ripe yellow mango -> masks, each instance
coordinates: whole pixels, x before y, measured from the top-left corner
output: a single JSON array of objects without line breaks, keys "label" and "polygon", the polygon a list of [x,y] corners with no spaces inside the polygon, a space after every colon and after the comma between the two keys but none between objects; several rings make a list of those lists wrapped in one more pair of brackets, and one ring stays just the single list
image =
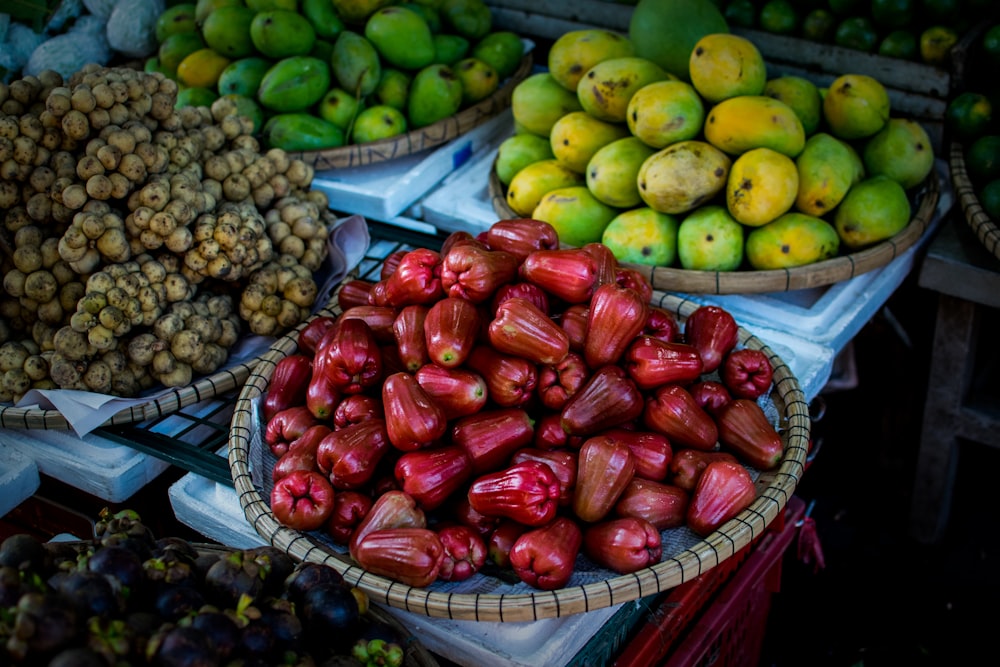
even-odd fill
[{"label": "ripe yellow mango", "polygon": [[726,188],[726,201],[728,209],[735,219],[746,226],[758,227],[772,221],[789,210],[794,203],[798,192],[799,178],[795,162],[787,156],[767,148],[756,148],[742,154],[732,164]]},{"label": "ripe yellow mango", "polygon": [[840,238],[834,226],[820,218],[793,211],[785,214],[765,225],[752,229],[747,236],[745,243],[745,254],[749,263],[754,269],[763,270],[790,268],[807,265],[836,256],[840,246]]},{"label": "ripe yellow mango", "polygon": [[725,187],[732,161],[724,152],[708,143],[698,140],[690,140],[675,143],[651,155],[640,167],[637,182],[641,198],[650,207],[663,213],[674,214],[686,213],[711,199]]},{"label": "ripe yellow mango", "polygon": [[766,147],[793,158],[803,149],[806,137],[802,123],[792,108],[779,100],[763,95],[746,95],[727,99],[714,106],[709,112],[705,122],[704,134],[707,141],[721,150],[731,155],[738,155],[755,148]]},{"label": "ripe yellow mango", "polygon": [[691,53],[689,64],[689,74],[694,87],[710,104],[741,95],[762,95],[767,79],[767,69],[763,56],[754,43],[747,38],[729,33],[712,33],[699,39]]},{"label": "ripe yellow mango", "polygon": [[591,158],[599,149],[616,140],[630,136],[628,130],[624,125],[611,123],[597,119],[584,111],[569,112],[556,121],[551,130],[550,137],[550,146],[555,158],[572,170],[581,174],[585,173],[587,165]]},{"label": "ripe yellow mango", "polygon": [[506,194],[506,200],[509,207],[520,216],[530,216],[543,196],[548,192],[559,188],[584,184],[584,177],[554,159],[540,160],[529,164],[515,174],[511,181]]},{"label": "ripe yellow mango", "polygon": [[632,96],[640,89],[650,83],[677,78],[651,61],[633,56],[629,57],[615,58],[599,62],[584,74],[577,86],[577,96],[583,109],[595,117],[606,121],[625,123],[627,108]]},{"label": "ripe yellow mango", "polygon": [[619,57],[634,56],[634,47],[631,41],[619,33],[601,29],[582,29],[563,33],[550,47],[547,59],[549,70],[557,82],[565,88],[575,93],[580,79],[591,67],[604,60]]}]

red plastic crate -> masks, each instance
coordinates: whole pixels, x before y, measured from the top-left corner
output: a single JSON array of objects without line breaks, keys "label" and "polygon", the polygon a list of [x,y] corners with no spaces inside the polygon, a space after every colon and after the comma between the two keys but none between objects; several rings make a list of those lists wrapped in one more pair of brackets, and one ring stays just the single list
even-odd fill
[{"label": "red plastic crate", "polygon": [[[797,523],[804,516],[805,502],[794,496],[788,502],[784,515],[778,518],[761,538],[717,568],[677,589],[661,603],[646,624],[620,653],[614,664],[619,667],[659,664],[665,667],[756,667],[761,653],[773,594],[780,590],[783,557],[797,533]],[[709,600],[705,599],[707,593],[715,593]]]}]

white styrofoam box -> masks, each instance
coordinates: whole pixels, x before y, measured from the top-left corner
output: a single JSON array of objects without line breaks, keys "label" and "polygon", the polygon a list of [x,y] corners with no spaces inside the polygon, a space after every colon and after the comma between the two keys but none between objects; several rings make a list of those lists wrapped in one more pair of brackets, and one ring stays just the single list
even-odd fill
[{"label": "white styrofoam box", "polygon": [[486,622],[433,618],[399,609],[386,607],[399,621],[431,651],[463,667],[562,667],[570,662],[602,628],[623,605],[640,603],[629,602],[606,608],[564,617],[548,618],[527,622]]},{"label": "white styrofoam box", "polygon": [[244,549],[268,544],[267,540],[257,533],[246,518],[234,488],[192,473],[187,473],[169,487],[168,496],[177,519],[199,533],[221,544],[237,549]]},{"label": "white styrofoam box", "polygon": [[167,462],[92,433],[79,436],[70,431],[25,429],[21,430],[0,430],[0,444],[6,444],[20,451],[34,460],[39,472],[110,502],[123,502],[170,467]]},{"label": "white styrofoam box", "polygon": [[35,493],[40,484],[40,479],[38,469],[33,459],[21,451],[4,443],[0,443],[0,517],[5,515]]},{"label": "white styrofoam box", "polygon": [[362,215],[371,219],[386,222],[400,214],[449,174],[463,165],[499,132],[508,127],[512,117],[509,109],[436,149],[428,149],[415,154],[380,163],[353,168],[316,171],[311,187],[322,191],[328,196],[330,208],[342,212]]},{"label": "white styrofoam box", "polygon": [[492,205],[489,190],[489,179],[500,143],[514,131],[511,124],[509,132],[498,136],[488,150],[480,153],[462,167],[450,175],[420,201],[423,219],[445,232],[466,231],[474,235],[485,230],[499,218]]}]

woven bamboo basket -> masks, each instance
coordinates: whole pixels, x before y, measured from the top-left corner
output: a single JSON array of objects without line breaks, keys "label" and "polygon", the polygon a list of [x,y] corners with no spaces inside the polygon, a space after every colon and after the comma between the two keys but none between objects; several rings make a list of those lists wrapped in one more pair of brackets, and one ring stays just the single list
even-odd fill
[{"label": "woven bamboo basket", "polygon": [[[197,380],[188,386],[171,389],[152,400],[125,408],[116,413],[102,425],[108,426],[135,423],[158,418],[175,412],[185,407],[238,388],[247,380],[258,359],[249,362],[236,364]],[[73,426],[62,413],[57,410],[0,406],[0,428],[21,429],[70,430]]]},{"label": "woven bamboo basket", "polygon": [[[628,264],[648,278],[655,289],[696,294],[727,294],[783,292],[829,285],[850,279],[886,265],[919,241],[928,230],[933,220],[940,193],[939,178],[936,171],[932,171],[916,195],[917,200],[916,213],[907,226],[891,238],[865,249],[807,265],[788,269],[760,270],[741,270],[726,272],[690,270],[681,268]],[[494,211],[502,219],[520,217],[507,205],[505,188],[493,168],[489,178],[489,194]]]},{"label": "woven bamboo basket", "polygon": [[966,221],[982,245],[996,257],[1000,259],[1000,228],[994,220],[983,210],[967,171],[964,158],[964,148],[959,142],[953,142],[950,147],[950,157],[949,162],[951,179],[960,205]]},{"label": "woven bamboo basket", "polygon": [[[674,529],[690,536],[685,546],[669,554],[665,538],[663,559],[658,564],[627,575],[616,575],[608,570],[600,579],[551,591],[534,590],[525,585],[502,588],[502,582],[496,581],[501,591],[468,593],[465,584],[486,576],[480,572],[465,582],[436,582],[426,589],[416,588],[370,573],[354,563],[344,549],[327,542],[321,534],[296,531],[279,524],[269,507],[270,492],[255,484],[252,460],[265,446],[261,440],[264,427],[260,409],[274,366],[283,358],[297,350],[295,333],[284,336],[263,356],[237,399],[230,431],[228,459],[235,487],[247,520],[262,537],[295,558],[328,564],[341,572],[346,581],[364,590],[374,602],[432,617],[497,622],[527,621],[566,616],[608,607],[656,594],[691,580],[721,564],[762,535],[774,519],[782,513],[803,474],[810,443],[810,418],[807,401],[794,375],[782,359],[763,342],[741,327],[739,333],[740,345],[764,351],[774,367],[773,402],[785,449],[780,466],[757,477],[758,498],[745,510],[704,539],[698,539],[687,529]],[[701,304],[664,292],[655,292],[652,303],[674,313],[681,323]],[[338,316],[339,308],[334,307],[319,315]]]},{"label": "woven bamboo basket", "polygon": [[514,88],[530,73],[533,60],[529,51],[522,59],[516,71],[489,97],[450,116],[428,126],[413,130],[402,135],[360,144],[351,144],[329,150],[289,152],[289,157],[299,159],[313,166],[317,171],[356,167],[385,162],[417,153],[423,150],[442,145],[484,123],[502,112],[509,107]]}]

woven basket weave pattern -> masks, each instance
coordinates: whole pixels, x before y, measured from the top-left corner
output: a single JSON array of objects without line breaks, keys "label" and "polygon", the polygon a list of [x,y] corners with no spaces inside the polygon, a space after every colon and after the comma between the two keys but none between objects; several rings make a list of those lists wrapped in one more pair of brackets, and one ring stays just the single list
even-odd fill
[{"label": "woven basket weave pattern", "polygon": [[[740,327],[740,345],[765,351],[774,368],[773,402],[781,417],[779,426],[786,449],[778,467],[757,477],[758,498],[745,510],[708,537],[679,552],[665,555],[661,563],[627,575],[616,575],[600,581],[554,590],[496,594],[442,592],[436,583],[425,589],[415,588],[365,571],[354,563],[347,554],[333,548],[318,536],[286,528],[276,520],[260,487],[254,484],[253,449],[261,447],[262,422],[259,404],[266,395],[269,378],[278,361],[297,350],[295,331],[283,337],[262,357],[237,399],[230,432],[228,458],[235,486],[247,520],[264,539],[298,559],[324,563],[340,571],[347,581],[365,591],[374,602],[432,617],[499,622],[532,620],[570,615],[603,608],[662,592],[692,579],[722,563],[761,536],[773,520],[781,514],[803,474],[810,441],[810,419],[807,401],[794,375],[784,361],[762,341]],[[681,322],[701,304],[666,293],[655,291],[652,303],[676,314]],[[317,315],[336,316],[340,309],[332,307]]]}]

